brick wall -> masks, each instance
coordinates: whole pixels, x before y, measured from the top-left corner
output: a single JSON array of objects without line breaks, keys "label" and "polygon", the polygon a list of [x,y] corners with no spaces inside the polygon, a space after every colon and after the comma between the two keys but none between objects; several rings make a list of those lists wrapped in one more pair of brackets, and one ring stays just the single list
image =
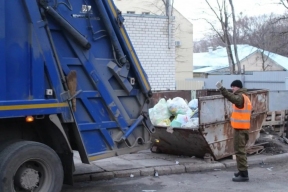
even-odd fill
[{"label": "brick wall", "polygon": [[124,24],[131,41],[142,65],[144,69],[147,74],[151,85],[153,90],[175,90],[175,45],[174,34],[175,30],[174,21],[172,25],[171,46],[170,50],[168,47],[168,18],[161,16],[156,16],[134,15],[125,14],[124,16],[125,20]]}]

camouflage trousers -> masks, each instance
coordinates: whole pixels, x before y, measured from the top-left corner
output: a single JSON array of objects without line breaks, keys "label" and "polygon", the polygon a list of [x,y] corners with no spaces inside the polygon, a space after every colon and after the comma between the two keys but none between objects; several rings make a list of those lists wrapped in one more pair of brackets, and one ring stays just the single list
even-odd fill
[{"label": "camouflage trousers", "polygon": [[249,139],[249,130],[234,129],[234,149],[236,157],[237,165],[238,170],[241,171],[245,171],[248,169],[247,160],[246,149],[246,145]]}]

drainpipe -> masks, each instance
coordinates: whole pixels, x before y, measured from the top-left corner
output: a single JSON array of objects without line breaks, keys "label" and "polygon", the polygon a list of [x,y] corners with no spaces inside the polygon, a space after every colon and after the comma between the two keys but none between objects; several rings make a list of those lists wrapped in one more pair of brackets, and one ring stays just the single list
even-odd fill
[{"label": "drainpipe", "polygon": [[167,13],[166,13],[168,17],[168,47],[170,50],[171,46],[171,37],[172,23],[171,25],[172,19],[172,11],[171,4],[171,0],[166,0],[166,4],[167,8],[166,6]]}]

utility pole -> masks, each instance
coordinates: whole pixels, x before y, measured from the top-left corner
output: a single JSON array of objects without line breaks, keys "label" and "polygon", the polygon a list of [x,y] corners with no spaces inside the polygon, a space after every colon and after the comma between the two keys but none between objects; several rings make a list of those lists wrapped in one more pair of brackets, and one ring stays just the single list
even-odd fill
[{"label": "utility pole", "polygon": [[171,42],[172,28],[172,13],[171,0],[166,0],[166,14],[168,17],[168,47],[170,50],[171,46]]}]

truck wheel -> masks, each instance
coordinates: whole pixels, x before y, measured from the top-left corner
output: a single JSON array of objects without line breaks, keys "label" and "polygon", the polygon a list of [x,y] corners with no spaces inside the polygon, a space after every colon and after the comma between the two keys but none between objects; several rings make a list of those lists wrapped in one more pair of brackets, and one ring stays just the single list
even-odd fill
[{"label": "truck wheel", "polygon": [[63,184],[63,170],[61,162],[58,156],[54,151],[54,150],[44,144],[30,141],[18,141],[4,148],[4,150],[0,151],[0,191],[31,192],[29,191],[38,192],[60,192]]}]

